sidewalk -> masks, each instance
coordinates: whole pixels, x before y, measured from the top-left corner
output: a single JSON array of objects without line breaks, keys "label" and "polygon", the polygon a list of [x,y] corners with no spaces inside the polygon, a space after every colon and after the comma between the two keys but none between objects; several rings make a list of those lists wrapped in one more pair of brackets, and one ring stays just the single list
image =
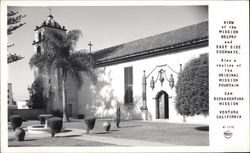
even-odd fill
[{"label": "sidewalk", "polygon": [[[56,140],[59,138],[69,138],[69,137],[73,139],[84,141],[97,142],[105,144],[110,144],[120,146],[172,146],[169,144],[154,142],[139,140],[130,139],[124,138],[116,138],[105,136],[106,137],[98,136],[97,136],[91,133],[87,134],[86,135],[86,130],[72,129],[68,129],[67,127],[66,132],[62,132],[55,135],[55,138],[51,138],[51,134],[50,133],[41,135],[42,134],[31,134],[26,131],[26,134],[25,139],[28,140],[33,140],[45,138],[50,138]],[[15,139],[14,132],[9,133],[9,139]]]},{"label": "sidewalk", "polygon": [[98,142],[105,143],[113,144],[121,146],[172,146],[169,144],[154,142],[146,141],[130,139],[122,138],[117,138],[105,136],[106,137],[97,136],[90,134],[84,134],[85,132],[85,130],[73,129],[68,129],[73,131],[69,132],[66,132],[57,134],[58,137],[61,137],[73,135],[77,135],[81,134],[83,136],[79,137],[72,137],[72,138],[80,140],[94,141]]},{"label": "sidewalk", "polygon": [[[152,122],[134,121],[136,120],[128,121],[122,121],[119,128],[115,127],[114,123],[111,123],[111,128],[109,132],[105,132],[105,131],[102,125],[105,120],[97,120],[94,129],[88,134],[85,133],[86,126],[83,120],[76,119],[72,119],[71,122],[64,122],[63,125],[67,131],[59,133],[54,136],[57,138],[51,138],[51,135],[49,133],[43,135],[26,133],[25,142],[20,143],[16,142],[13,142],[15,138],[13,131],[9,131],[9,143],[13,146],[18,145],[31,146],[35,145],[40,146],[82,146],[145,146],[209,146],[209,125],[193,124],[184,124]],[[35,125],[40,124],[39,121],[30,121],[22,123],[24,128],[31,125]]]}]

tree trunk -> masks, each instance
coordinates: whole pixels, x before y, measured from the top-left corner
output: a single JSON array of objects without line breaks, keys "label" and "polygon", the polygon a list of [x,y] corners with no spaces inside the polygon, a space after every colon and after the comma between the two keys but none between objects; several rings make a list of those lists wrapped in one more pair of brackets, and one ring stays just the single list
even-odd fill
[{"label": "tree trunk", "polygon": [[186,118],[184,114],[183,116],[183,122],[185,123],[186,122]]},{"label": "tree trunk", "polygon": [[67,112],[67,107],[66,92],[66,86],[65,88],[66,82],[67,73],[64,69],[62,72],[63,79],[62,77],[62,96],[63,110],[63,120],[64,122],[68,122],[69,120],[69,118]]}]

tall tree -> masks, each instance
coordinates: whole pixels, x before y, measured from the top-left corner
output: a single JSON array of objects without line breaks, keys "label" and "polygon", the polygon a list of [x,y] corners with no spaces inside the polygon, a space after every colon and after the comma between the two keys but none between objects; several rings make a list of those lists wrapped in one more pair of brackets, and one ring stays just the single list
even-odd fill
[{"label": "tall tree", "polygon": [[178,80],[176,86],[176,94],[177,92],[176,101],[176,108],[178,112],[179,113],[184,116],[190,116],[199,115],[201,114],[206,116],[209,112],[209,96],[208,87],[209,73],[208,54],[203,54],[198,58],[196,58],[188,62],[178,76]]},{"label": "tall tree", "polygon": [[63,117],[63,121],[69,121],[67,110],[66,88],[66,84],[67,76],[71,75],[75,77],[79,83],[80,88],[83,82],[82,76],[82,72],[84,72],[94,80],[96,79],[94,72],[94,61],[91,54],[85,52],[75,51],[75,46],[82,34],[80,30],[72,30],[64,34],[58,32],[53,30],[49,30],[44,34],[45,38],[44,39],[45,43],[44,48],[44,52],[34,54],[30,61],[30,66],[32,67],[34,66],[38,68],[42,74],[46,71],[50,72],[54,66],[55,67],[62,72],[62,81],[61,83],[62,91]]},{"label": "tall tree", "polygon": [[[20,15],[19,12],[9,11],[8,10],[7,17],[7,23],[8,27],[7,30],[7,34],[9,35],[13,34],[13,30],[14,31],[26,24],[27,23],[23,22],[21,24],[21,20],[25,17],[27,16],[25,15]],[[21,55],[13,54],[9,53],[7,57],[7,61],[9,63],[7,64],[15,62],[24,58],[25,57],[19,56]],[[7,47],[9,48],[14,46],[14,44],[9,44]]]},{"label": "tall tree", "polygon": [[29,89],[31,93],[30,96],[30,98],[27,104],[28,107],[34,109],[41,109],[45,108],[46,104],[46,103],[48,99],[44,94],[44,88],[43,81],[41,77],[37,77],[32,84],[30,89]]}]

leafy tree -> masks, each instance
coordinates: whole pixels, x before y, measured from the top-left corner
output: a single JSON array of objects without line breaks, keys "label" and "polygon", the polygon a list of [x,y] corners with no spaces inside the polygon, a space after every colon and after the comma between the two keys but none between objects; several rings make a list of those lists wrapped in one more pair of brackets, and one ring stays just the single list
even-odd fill
[{"label": "leafy tree", "polygon": [[206,116],[209,112],[209,100],[208,85],[209,76],[208,72],[209,68],[208,61],[208,54],[203,54],[198,57],[188,62],[178,76],[178,80],[176,86],[176,94],[177,92],[176,100],[176,108],[179,114],[183,115],[184,117],[187,116],[191,116],[198,115],[202,114]]},{"label": "leafy tree", "polygon": [[[7,30],[7,34],[9,35],[13,34],[13,30],[14,31],[26,24],[25,22],[21,23],[21,20],[25,17],[27,16],[25,15],[20,15],[19,12],[8,11],[7,16],[7,23],[8,27]],[[7,60],[8,64],[11,63],[15,62],[24,58],[25,57],[19,56],[21,55],[13,54],[9,53],[7,57]],[[14,46],[14,44],[13,44],[6,46],[9,48]]]},{"label": "leafy tree", "polygon": [[44,39],[45,43],[44,44],[44,53],[38,53],[34,54],[30,61],[31,69],[33,66],[38,67],[41,73],[47,72],[51,73],[49,72],[54,68],[56,68],[62,72],[62,79],[61,83],[62,91],[63,117],[63,121],[69,121],[67,110],[66,88],[66,84],[67,76],[70,75],[74,77],[78,82],[80,88],[83,82],[82,76],[82,72],[84,72],[94,80],[96,79],[94,72],[94,61],[91,54],[85,52],[75,51],[75,46],[82,34],[80,30],[72,30],[64,34],[58,32],[53,30],[49,30],[44,33],[45,38]]},{"label": "leafy tree", "polygon": [[29,89],[31,93],[29,102],[27,104],[28,107],[34,109],[40,109],[45,108],[46,104],[46,103],[48,99],[45,95],[44,97],[44,88],[43,81],[41,77],[37,77],[32,84],[31,88]]}]

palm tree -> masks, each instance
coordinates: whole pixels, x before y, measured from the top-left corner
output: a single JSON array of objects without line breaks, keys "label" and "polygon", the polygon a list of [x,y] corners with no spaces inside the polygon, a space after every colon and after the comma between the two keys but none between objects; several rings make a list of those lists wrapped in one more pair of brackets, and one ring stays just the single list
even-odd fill
[{"label": "palm tree", "polygon": [[37,67],[40,73],[46,73],[50,74],[51,70],[55,68],[60,71],[62,75],[62,79],[61,83],[62,91],[63,117],[63,121],[69,121],[67,110],[66,87],[67,75],[72,75],[78,82],[80,88],[83,82],[82,72],[84,72],[90,76],[92,80],[96,79],[94,72],[94,61],[90,53],[83,52],[79,51],[75,51],[75,46],[82,34],[81,30],[72,30],[66,33],[61,33],[51,30],[47,31],[44,35],[45,36],[44,41],[44,52],[40,53],[35,53],[31,59],[29,63],[32,68]]}]

